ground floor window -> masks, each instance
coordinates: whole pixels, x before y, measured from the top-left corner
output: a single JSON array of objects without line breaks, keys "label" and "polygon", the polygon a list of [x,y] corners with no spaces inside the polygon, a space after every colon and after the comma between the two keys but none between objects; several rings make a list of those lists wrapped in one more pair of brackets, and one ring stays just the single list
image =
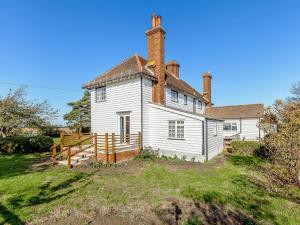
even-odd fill
[{"label": "ground floor window", "polygon": [[235,122],[227,122],[223,124],[225,125],[224,126],[223,130],[226,131],[237,131],[237,123]]},{"label": "ground floor window", "polygon": [[169,123],[168,132],[169,130],[168,134],[169,138],[184,139],[184,122],[183,120],[179,120],[175,121],[176,120],[170,120]]}]

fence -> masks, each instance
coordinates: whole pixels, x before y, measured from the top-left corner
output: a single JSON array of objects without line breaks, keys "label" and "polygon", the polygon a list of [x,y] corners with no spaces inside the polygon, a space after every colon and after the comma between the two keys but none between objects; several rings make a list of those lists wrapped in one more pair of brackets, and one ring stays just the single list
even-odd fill
[{"label": "fence", "polygon": [[[109,133],[101,134],[93,133],[77,134],[61,134],[61,147],[60,156],[66,155],[67,159],[68,168],[72,168],[72,157],[86,150],[93,153],[95,160],[102,160],[107,163],[116,163],[116,157],[119,153],[119,157],[123,152],[136,150],[141,151],[141,134],[140,132],[137,134],[123,135],[107,134]],[[57,163],[56,162],[56,147],[55,144],[52,148],[52,154],[53,164]]]}]

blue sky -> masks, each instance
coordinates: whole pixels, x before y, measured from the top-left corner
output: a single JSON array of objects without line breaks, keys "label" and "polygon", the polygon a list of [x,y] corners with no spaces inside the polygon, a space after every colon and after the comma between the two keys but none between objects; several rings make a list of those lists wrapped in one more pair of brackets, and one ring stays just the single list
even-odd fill
[{"label": "blue sky", "polygon": [[[156,1],[152,0],[120,1],[39,0],[29,1],[0,0],[0,95],[5,95],[9,89],[18,87],[9,83],[19,83],[63,89],[59,90],[28,87],[28,94],[31,99],[42,100],[46,99],[63,114],[68,111],[67,102],[77,100],[82,94],[82,85],[126,58],[137,53],[147,58],[147,53],[145,32],[151,25],[151,13],[155,12],[162,16],[162,24],[167,32],[165,42],[166,61],[176,59],[180,65],[180,76],[202,92],[202,73],[208,70],[212,72],[213,102],[217,105],[247,104],[260,102],[270,105],[275,99],[287,97],[291,85],[300,79],[300,1],[252,0],[238,0],[216,1],[212,0],[184,1]],[[63,123],[61,118],[58,122]]]}]

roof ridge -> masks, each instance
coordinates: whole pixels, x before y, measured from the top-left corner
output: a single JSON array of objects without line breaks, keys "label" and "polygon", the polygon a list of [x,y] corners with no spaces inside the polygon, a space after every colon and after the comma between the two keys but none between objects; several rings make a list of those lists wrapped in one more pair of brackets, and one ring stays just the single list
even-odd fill
[{"label": "roof ridge", "polygon": [[94,84],[96,80],[99,76],[104,77],[110,72],[119,66],[125,63],[134,58],[135,58],[135,53],[134,55],[130,57],[125,59],[118,64],[113,67],[102,74],[101,74],[96,78],[94,80]]},{"label": "roof ridge", "polygon": [[232,107],[247,106],[261,105],[264,106],[264,103],[255,103],[251,104],[246,104],[232,105],[219,106],[213,107],[211,108],[219,108]]}]

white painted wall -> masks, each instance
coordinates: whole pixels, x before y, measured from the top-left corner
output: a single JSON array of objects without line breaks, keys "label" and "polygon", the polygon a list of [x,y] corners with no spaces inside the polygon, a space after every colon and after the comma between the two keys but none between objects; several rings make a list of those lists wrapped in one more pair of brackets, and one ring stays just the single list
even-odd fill
[{"label": "white painted wall", "polygon": [[149,103],[153,102],[152,101],[152,81],[147,79],[143,78],[143,85],[142,89],[143,93],[143,136],[142,141],[143,146],[148,146],[149,144],[149,115]]},{"label": "white painted wall", "polygon": [[[189,95],[174,89],[174,90],[178,92],[178,103],[171,100],[171,91],[172,89],[168,87],[166,87],[165,90],[165,96],[166,106],[168,106],[181,109],[189,112],[193,112],[193,96]],[[204,112],[205,104],[203,101],[202,105],[202,109],[198,109],[198,100],[196,100],[196,112],[200,114],[203,114]],[[187,95],[187,105],[184,105],[184,95]]]},{"label": "white painted wall", "polygon": [[[207,119],[207,126],[208,144],[207,148],[208,146],[207,152],[208,150],[208,160],[212,159],[214,157],[223,151],[224,145],[223,140],[223,121],[215,120],[211,119]],[[217,132],[215,132],[215,125],[213,124],[216,124],[217,128]]]},{"label": "white painted wall", "polygon": [[[224,131],[223,133],[224,137],[233,136],[231,135],[239,134],[241,139],[250,140],[258,140],[259,138],[259,118],[245,118],[241,119],[225,119],[224,123],[229,122],[236,122],[237,124],[237,131]],[[261,128],[260,133],[260,137],[263,138],[264,136],[263,130]]]},{"label": "white painted wall", "polygon": [[140,77],[135,79],[127,80],[122,82],[110,84],[106,86],[106,101],[102,102],[95,102],[95,90],[91,90],[91,128],[94,133],[102,134],[106,132],[119,134],[119,127],[118,129],[119,118],[117,113],[128,111],[130,112],[130,133],[135,134],[142,130],[141,129],[141,82]]},{"label": "white painted wall", "polygon": [[[202,122],[204,119],[203,117],[186,113],[168,108],[150,103],[149,108],[150,115],[149,116],[149,144],[153,149],[158,150],[161,155],[171,156],[174,157],[175,155],[180,158],[184,155],[188,161],[189,160],[194,157],[196,161],[204,161],[204,156],[202,156]],[[168,120],[184,120],[184,140],[168,139]]]}]

